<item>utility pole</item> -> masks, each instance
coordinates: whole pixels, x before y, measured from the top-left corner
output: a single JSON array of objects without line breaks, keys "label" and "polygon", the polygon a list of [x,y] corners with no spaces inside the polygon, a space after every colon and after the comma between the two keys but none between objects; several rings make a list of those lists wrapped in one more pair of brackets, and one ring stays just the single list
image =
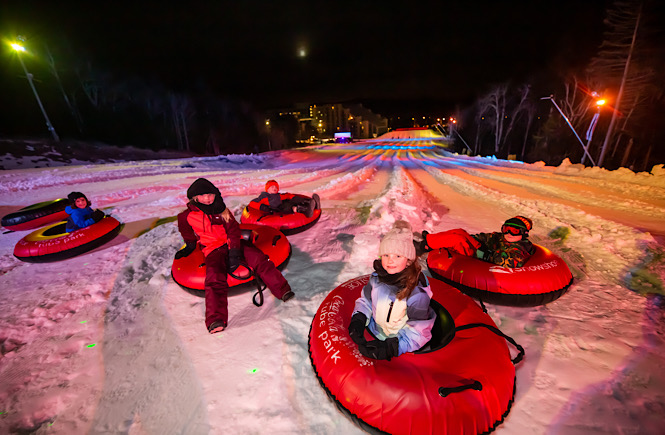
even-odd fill
[{"label": "utility pole", "polygon": [[18,44],[12,44],[12,48],[18,52],[18,57],[27,79],[34,94],[36,99],[45,119],[47,127],[56,142],[60,142],[60,139],[49,119],[44,107],[43,106],[33,82],[31,73],[29,73],[25,65],[21,56],[21,52],[25,51],[24,47]]}]

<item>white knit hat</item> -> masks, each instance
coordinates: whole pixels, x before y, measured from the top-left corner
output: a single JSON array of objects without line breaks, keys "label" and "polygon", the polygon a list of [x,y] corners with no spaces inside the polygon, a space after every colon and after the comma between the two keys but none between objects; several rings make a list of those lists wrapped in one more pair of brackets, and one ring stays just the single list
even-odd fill
[{"label": "white knit hat", "polygon": [[379,251],[379,256],[382,256],[386,254],[395,254],[405,257],[410,260],[415,260],[416,256],[416,251],[413,242],[413,236],[411,227],[409,223],[403,220],[399,220],[394,223],[392,228],[384,236],[380,244]]}]

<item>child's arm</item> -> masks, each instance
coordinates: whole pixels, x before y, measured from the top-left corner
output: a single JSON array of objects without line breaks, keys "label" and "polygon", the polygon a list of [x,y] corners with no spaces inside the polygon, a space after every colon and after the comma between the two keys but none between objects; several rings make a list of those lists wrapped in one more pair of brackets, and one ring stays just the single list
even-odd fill
[{"label": "child's arm", "polygon": [[365,315],[367,319],[370,319],[372,315],[372,301],[371,297],[372,287],[369,281],[362,289],[360,297],[356,300],[354,309],[353,313],[359,312]]},{"label": "child's arm", "polygon": [[80,228],[84,228],[89,226],[95,223],[95,221],[92,217],[93,212],[91,208],[85,207],[87,208],[74,210],[74,211],[71,215],[72,220],[74,224]]},{"label": "child's arm", "polygon": [[227,237],[227,242],[229,250],[241,250],[242,247],[241,242],[242,235],[238,224],[233,215],[228,208],[222,213],[222,224],[224,227]]},{"label": "child's arm", "polygon": [[187,217],[190,211],[185,211],[177,215],[178,227],[179,231],[184,241],[188,246],[191,244],[196,245],[198,238],[195,232],[191,226],[187,221]]},{"label": "child's arm", "polygon": [[407,310],[408,321],[404,327],[398,332],[399,346],[398,355],[407,352],[413,352],[423,347],[431,339],[432,335],[431,330],[435,320],[435,314],[430,308],[430,297],[426,292],[422,291],[409,298]]},{"label": "child's arm", "polygon": [[250,201],[253,202],[261,202],[264,198],[268,198],[268,193],[266,192],[261,192],[259,196]]}]

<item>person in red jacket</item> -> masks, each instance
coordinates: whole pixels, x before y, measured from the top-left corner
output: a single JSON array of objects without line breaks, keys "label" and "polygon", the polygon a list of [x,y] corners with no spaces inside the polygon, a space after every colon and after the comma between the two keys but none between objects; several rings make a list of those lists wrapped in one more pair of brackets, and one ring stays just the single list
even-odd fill
[{"label": "person in red jacket", "polygon": [[264,282],[274,296],[285,302],[294,296],[289,284],[280,272],[264,253],[254,246],[241,243],[241,233],[240,228],[232,213],[225,206],[219,190],[208,179],[198,178],[187,190],[188,203],[187,209],[178,215],[178,227],[186,246],[175,254],[177,259],[190,255],[199,243],[205,256],[206,269],[205,286],[205,324],[211,334],[220,332],[226,328],[228,321],[228,290],[227,273],[244,280],[250,276],[250,270]]}]

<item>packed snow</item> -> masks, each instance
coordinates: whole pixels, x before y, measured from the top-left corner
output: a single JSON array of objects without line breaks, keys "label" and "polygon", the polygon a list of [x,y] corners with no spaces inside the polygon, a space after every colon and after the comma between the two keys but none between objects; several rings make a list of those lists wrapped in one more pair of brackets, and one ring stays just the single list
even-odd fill
[{"label": "packed snow", "polygon": [[[661,164],[648,173],[585,167],[565,161],[558,167],[452,154],[414,141],[406,148],[381,146],[375,142],[338,146],[329,145],[262,154],[89,164],[6,170],[0,172],[0,216],[28,205],[66,196],[70,191],[83,191],[93,203],[125,224],[119,236],[91,252],[64,261],[39,264],[24,263],[13,257],[13,247],[28,231],[0,234],[0,433],[77,434],[293,434],[343,434],[363,433],[328,398],[313,372],[308,353],[308,333],[313,317],[328,292],[345,281],[371,272],[381,236],[398,218],[410,221],[415,234],[465,227],[470,233],[497,231],[503,221],[517,214],[533,218],[532,239],[565,259],[574,275],[574,284],[560,299],[543,306],[524,308],[486,305],[497,326],[526,349],[526,358],[518,364],[515,403],[496,434],[660,434],[665,420],[665,323],[662,297],[665,272],[665,171]],[[251,304],[252,289],[233,290],[229,299],[230,323],[224,332],[210,336],[204,327],[204,300],[181,289],[170,277],[173,255],[183,244],[173,217],[184,208],[186,188],[199,176],[215,182],[238,221],[244,206],[261,192],[267,179],[278,179],[282,192],[321,195],[323,214],[314,227],[288,237],[294,252],[283,272],[297,296],[285,304],[266,293],[266,302],[260,309]],[[2,159],[6,167],[16,167],[8,154]]]}]

